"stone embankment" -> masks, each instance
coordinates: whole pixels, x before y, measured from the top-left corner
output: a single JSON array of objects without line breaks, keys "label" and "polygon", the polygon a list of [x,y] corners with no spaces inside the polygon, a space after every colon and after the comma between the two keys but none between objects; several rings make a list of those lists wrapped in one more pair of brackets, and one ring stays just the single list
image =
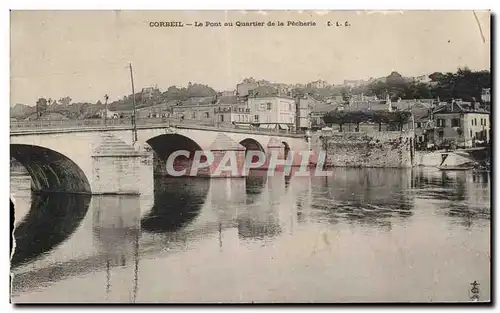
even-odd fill
[{"label": "stone embankment", "polygon": [[396,131],[388,131],[384,132],[362,133],[361,132],[351,133],[338,133],[334,132],[313,134],[311,138],[311,149],[316,155],[323,150],[326,154],[325,167],[370,167],[405,168],[412,167],[415,163],[414,139],[413,132],[409,131],[402,132]]}]

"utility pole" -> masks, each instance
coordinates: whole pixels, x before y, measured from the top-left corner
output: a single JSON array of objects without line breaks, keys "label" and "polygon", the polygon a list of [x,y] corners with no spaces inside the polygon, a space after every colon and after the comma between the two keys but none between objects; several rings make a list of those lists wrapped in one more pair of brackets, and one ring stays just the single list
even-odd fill
[{"label": "utility pole", "polygon": [[134,84],[132,67],[131,63],[129,63],[129,67],[131,80],[132,93],[133,105],[133,114],[132,118],[133,134],[133,141],[134,143],[137,141],[137,137],[136,118],[136,110],[135,95]]},{"label": "utility pole", "polygon": [[108,108],[108,104],[107,106],[109,97],[106,93],[104,97],[105,101],[105,105],[104,120],[104,124],[106,127],[107,123],[107,118]]}]

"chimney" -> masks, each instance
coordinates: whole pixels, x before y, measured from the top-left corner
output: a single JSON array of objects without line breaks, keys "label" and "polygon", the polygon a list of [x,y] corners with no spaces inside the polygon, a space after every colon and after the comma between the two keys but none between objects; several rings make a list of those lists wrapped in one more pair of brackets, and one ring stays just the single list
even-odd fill
[{"label": "chimney", "polygon": [[473,103],[473,107],[475,111],[478,111],[480,107],[480,103],[478,101],[474,101]]}]

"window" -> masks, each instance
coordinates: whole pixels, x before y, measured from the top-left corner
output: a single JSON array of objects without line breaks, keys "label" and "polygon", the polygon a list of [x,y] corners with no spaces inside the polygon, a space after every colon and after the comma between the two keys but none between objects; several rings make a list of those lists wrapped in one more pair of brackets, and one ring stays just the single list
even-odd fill
[{"label": "window", "polygon": [[478,119],[474,118],[474,125],[477,126],[477,120]]},{"label": "window", "polygon": [[192,118],[195,119],[196,119],[196,113],[194,110],[191,115]]},{"label": "window", "polygon": [[421,128],[422,127],[422,123],[421,122],[417,122],[416,125],[417,128]]},{"label": "window", "polygon": [[471,139],[473,135],[472,133],[472,130],[470,130],[470,135]]},{"label": "window", "polygon": [[205,118],[209,118],[210,114],[209,116],[209,112],[205,112],[204,115]]},{"label": "window", "polygon": [[451,120],[452,127],[459,127],[460,121],[458,118],[455,118]]},{"label": "window", "polygon": [[441,129],[438,133],[440,139],[442,139],[444,136],[444,131],[442,130]]},{"label": "window", "polygon": [[272,103],[270,102],[268,102],[267,105],[267,110],[271,110]]},{"label": "window", "polygon": [[291,103],[288,103],[288,111],[292,111],[292,107]]},{"label": "window", "polygon": [[440,127],[445,127],[446,123],[445,125],[445,119],[437,119],[437,126]]},{"label": "window", "polygon": [[259,115],[254,115],[254,120],[255,122],[259,122]]},{"label": "window", "polygon": [[224,116],[222,113],[220,116],[220,122],[224,122]]}]

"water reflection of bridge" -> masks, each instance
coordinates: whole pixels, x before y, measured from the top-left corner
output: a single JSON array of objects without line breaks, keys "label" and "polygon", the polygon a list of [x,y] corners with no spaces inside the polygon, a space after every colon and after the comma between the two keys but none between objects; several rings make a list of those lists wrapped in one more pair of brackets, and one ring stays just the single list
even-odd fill
[{"label": "water reflection of bridge", "polygon": [[[200,178],[163,179],[155,182],[154,202],[146,213],[139,197],[123,196],[95,196],[90,203],[76,196],[79,201],[73,216],[59,209],[69,210],[75,203],[61,201],[61,195],[45,195],[44,209],[40,210],[40,201],[33,201],[30,213],[16,231],[16,238],[19,248],[13,263],[15,275],[13,287],[13,293],[45,284],[98,271],[106,271],[109,297],[118,301],[132,301],[134,292],[129,299],[118,298],[124,295],[112,293],[112,281],[129,281],[136,286],[139,256],[144,257],[169,249],[174,253],[185,248],[188,243],[212,236],[220,236],[228,229],[236,229],[241,240],[261,240],[272,237],[293,226],[285,225],[281,215],[295,216],[292,195],[301,192],[288,193],[284,177],[267,178],[263,174],[240,179],[229,179],[211,180]],[[41,228],[57,230],[59,226],[47,227],[58,220],[53,218],[54,214],[65,217],[66,232],[60,232],[60,239],[50,235],[43,237]],[[126,266],[131,271],[120,271],[117,278],[111,275],[113,268]],[[39,240],[25,240],[27,231],[24,225],[30,225],[30,236]],[[87,216],[79,229],[80,220],[75,217],[84,214],[88,210]],[[88,240],[89,231],[86,225],[91,225],[92,240]],[[308,188],[308,184],[301,183],[294,188]],[[47,213],[51,207],[56,209],[51,215]],[[45,243],[42,249],[39,245],[40,240]],[[50,254],[51,263],[46,256]]]}]

